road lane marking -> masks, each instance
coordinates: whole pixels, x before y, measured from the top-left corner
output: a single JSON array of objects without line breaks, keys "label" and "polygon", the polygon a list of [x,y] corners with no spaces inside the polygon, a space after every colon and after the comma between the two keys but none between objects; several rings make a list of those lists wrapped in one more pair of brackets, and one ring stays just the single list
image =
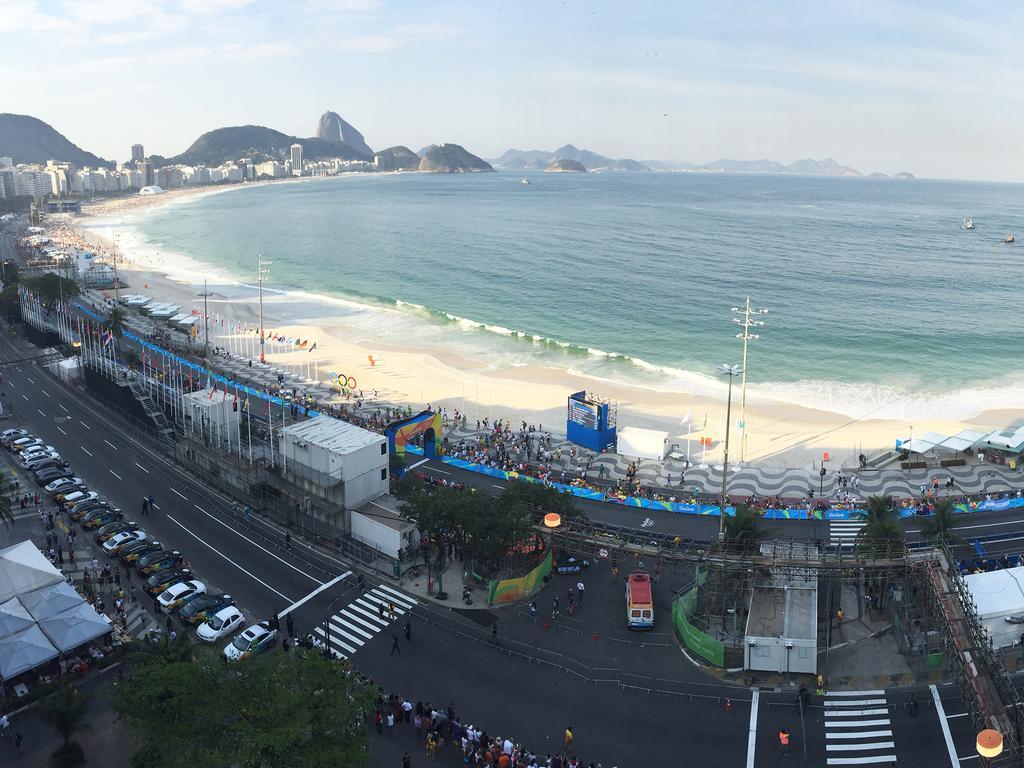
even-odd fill
[{"label": "road lane marking", "polygon": [[24,400],[28,401],[29,399],[26,395],[22,394],[21,396],[22,396]]},{"label": "road lane marking", "polygon": [[40,392],[45,396],[49,398],[52,396],[45,390],[42,390],[41,388]]},{"label": "road lane marking", "polygon": [[827,700],[823,703],[825,707],[854,706],[870,706],[874,705],[885,704],[887,700],[883,699],[870,699],[835,701]]},{"label": "road lane marking", "polygon": [[946,718],[947,720],[966,716],[970,713],[965,712],[953,715],[947,715]]},{"label": "road lane marking", "polygon": [[430,458],[424,458],[410,466],[408,470],[414,469],[428,462]]},{"label": "road lane marking", "polygon": [[118,479],[120,480],[124,480],[118,474],[111,469],[108,469],[108,471]]},{"label": "road lane marking", "polygon": [[65,413],[69,413],[68,409],[62,404],[58,403],[58,405]]},{"label": "road lane marking", "polygon": [[63,435],[67,436],[67,434],[62,428],[58,426],[57,428]]},{"label": "road lane marking", "polygon": [[937,687],[933,684],[929,686],[932,694],[934,703],[950,760],[952,768],[959,768],[959,759],[955,750],[951,734]]},{"label": "road lane marking", "polygon": [[107,445],[116,450],[117,450],[117,446],[104,439],[104,441]]},{"label": "road lane marking", "polygon": [[884,764],[890,766],[896,762],[896,755],[880,755],[878,756],[841,758],[831,757],[827,758],[827,765],[855,765],[878,764]]},{"label": "road lane marking", "polygon": [[834,716],[839,717],[864,716],[888,715],[890,711],[887,708],[883,709],[856,710],[854,711],[832,710],[833,711],[826,710],[824,713],[826,717]]},{"label": "road lane marking", "polygon": [[26,380],[30,382],[30,383],[34,385],[35,384],[34,380],[30,377],[26,376]]},{"label": "road lane marking", "polygon": [[890,737],[893,735],[891,730],[876,730],[872,731],[858,731],[826,732],[826,739],[854,739],[867,738]]},{"label": "road lane marking", "polygon": [[301,606],[318,594],[334,585],[348,576],[352,574],[352,571],[347,571],[328,582],[323,584],[315,589],[304,597],[288,606],[278,613],[278,617],[282,617],[293,611]]},{"label": "road lane marking", "polygon": [[826,722],[826,727],[833,728],[851,728],[873,726],[882,726],[891,724],[891,719],[876,719],[849,721],[839,720],[833,719]]},{"label": "road lane marking", "polygon": [[45,418],[45,413],[43,412],[39,409],[37,409],[37,412],[42,416]]},{"label": "road lane marking", "polygon": [[80,420],[80,424],[87,429],[91,429],[85,422]]},{"label": "road lane marking", "polygon": [[505,489],[505,486],[501,485],[494,484],[493,483],[491,487],[503,490]]},{"label": "road lane marking", "polygon": [[418,602],[410,596],[388,587],[382,583],[377,589],[383,590],[387,593],[394,595],[398,602],[398,604],[407,604],[407,607],[414,607]]},{"label": "road lane marking", "polygon": [[747,753],[746,768],[754,768],[757,725],[759,698],[759,689],[755,687],[752,691],[751,711],[749,723]]},{"label": "road lane marking", "polygon": [[842,697],[865,696],[877,696],[886,694],[884,690],[862,690],[858,691],[849,691],[829,692],[828,697]]},{"label": "road lane marking", "polygon": [[448,475],[452,474],[450,472],[433,467],[424,467],[425,471],[430,471]]},{"label": "road lane marking", "polygon": [[257,582],[287,601],[291,602],[291,598],[275,589],[246,569],[225,555],[201,538],[170,515],[166,515],[167,519],[176,524],[200,542],[244,573],[248,575]]},{"label": "road lane marking", "polygon": [[187,497],[180,493],[180,492],[173,488],[171,488],[172,492],[173,492],[181,498],[187,501]]},{"label": "road lane marking", "polygon": [[254,541],[225,523],[199,506],[194,504],[195,508],[216,522],[262,551],[298,573],[318,584],[322,584],[322,582],[286,560],[285,560],[258,544]]},{"label": "road lane marking", "polygon": [[94,455],[87,449],[83,447],[81,447],[81,450],[91,457]]},{"label": "road lane marking", "polygon": [[349,629],[347,626],[337,621],[338,617],[336,616],[330,618],[329,622],[333,632],[338,634],[360,647],[365,645],[365,640],[362,639],[350,634],[341,628]]},{"label": "road lane marking", "polygon": [[148,474],[150,474],[149,470],[148,470],[137,462],[135,462],[135,466],[142,470]]}]

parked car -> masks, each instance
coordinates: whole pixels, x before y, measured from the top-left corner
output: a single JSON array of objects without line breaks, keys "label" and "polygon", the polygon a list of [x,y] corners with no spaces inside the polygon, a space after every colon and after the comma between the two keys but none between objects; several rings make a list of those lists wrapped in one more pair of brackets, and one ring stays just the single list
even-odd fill
[{"label": "parked car", "polygon": [[85,489],[86,485],[82,479],[77,477],[71,477],[69,478],[60,478],[46,485],[45,489],[56,501],[60,501],[66,494]]},{"label": "parked car", "polygon": [[77,503],[68,510],[68,515],[71,520],[76,521],[80,521],[84,519],[86,515],[96,509],[103,508],[109,508],[109,503],[98,498],[84,500]]},{"label": "parked car", "polygon": [[151,540],[147,540],[124,546],[119,553],[119,557],[122,563],[126,565],[132,565],[137,562],[138,558],[144,555],[154,552],[162,550],[162,546],[159,541]]},{"label": "parked car", "polygon": [[30,461],[22,462],[22,468],[32,472],[37,472],[48,467],[58,467],[65,468],[69,466],[68,462],[58,456],[54,456],[44,455]]},{"label": "parked car", "polygon": [[177,610],[190,598],[207,593],[204,583],[195,580],[191,580],[171,585],[156,599],[159,605],[166,613],[171,613]]},{"label": "parked car", "polygon": [[229,606],[234,606],[234,599],[229,595],[215,595],[205,594],[190,600],[179,612],[179,617],[184,623],[193,624],[199,624],[215,613]]},{"label": "parked car", "polygon": [[139,558],[136,563],[136,568],[140,574],[145,575],[172,567],[176,567],[184,563],[184,559],[180,551],[161,551],[150,553]]},{"label": "parked car", "polygon": [[26,450],[21,453],[19,457],[20,463],[23,468],[30,468],[29,465],[33,461],[44,458],[61,458],[59,453],[53,446],[38,446]]},{"label": "parked car", "polygon": [[191,579],[193,574],[190,568],[182,567],[178,567],[159,571],[151,575],[144,583],[143,590],[152,597],[159,595],[169,587],[174,584]]},{"label": "parked car", "polygon": [[3,431],[0,435],[0,442],[4,447],[8,447],[13,441],[30,435],[26,429],[11,428]]},{"label": "parked car", "polygon": [[114,535],[107,540],[103,545],[103,549],[106,554],[112,557],[118,555],[125,545],[138,541],[146,540],[148,536],[143,530],[131,530],[122,532]]},{"label": "parked car", "polygon": [[91,500],[99,498],[99,494],[94,491],[78,491],[65,495],[61,502],[62,506],[66,509],[71,509],[77,504],[84,501]]},{"label": "parked car", "polygon": [[123,518],[123,512],[117,508],[101,508],[90,511],[82,520],[83,527],[90,530],[99,528],[109,523],[118,521]]},{"label": "parked car", "polygon": [[[242,625],[244,617],[237,607],[227,606],[207,616],[197,629],[197,637],[201,640],[208,642],[213,642],[228,636]],[[188,606],[181,611],[187,610]],[[202,598],[197,598],[194,602]]]},{"label": "parked car", "polygon": [[63,468],[51,467],[34,474],[38,485],[43,486],[57,479],[73,476],[73,472],[67,468]]},{"label": "parked car", "polygon": [[242,632],[228,645],[224,649],[223,653],[229,661],[237,661],[252,655],[261,653],[273,647],[277,637],[277,630],[271,629],[268,622],[262,622],[246,629]]},{"label": "parked car", "polygon": [[25,449],[35,445],[43,445],[42,440],[27,434],[24,436],[16,439],[9,443],[7,447],[14,452],[20,452]]},{"label": "parked car", "polygon": [[137,523],[129,521],[118,520],[118,521],[108,523],[99,528],[96,532],[94,538],[97,543],[101,544],[105,542],[115,534],[128,531],[137,530]]}]

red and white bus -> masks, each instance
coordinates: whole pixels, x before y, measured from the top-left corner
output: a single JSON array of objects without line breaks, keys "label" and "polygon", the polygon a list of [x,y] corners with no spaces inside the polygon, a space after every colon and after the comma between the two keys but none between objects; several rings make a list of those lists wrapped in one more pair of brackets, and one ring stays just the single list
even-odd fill
[{"label": "red and white bus", "polygon": [[654,625],[654,611],[650,576],[646,572],[636,571],[627,576],[625,593],[626,603],[626,626],[630,629],[651,629]]}]

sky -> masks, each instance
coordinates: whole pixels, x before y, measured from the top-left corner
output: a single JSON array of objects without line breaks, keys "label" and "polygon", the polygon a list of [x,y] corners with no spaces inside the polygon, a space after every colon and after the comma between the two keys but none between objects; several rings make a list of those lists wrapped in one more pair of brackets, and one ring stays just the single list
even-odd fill
[{"label": "sky", "polygon": [[456,142],[482,157],[494,158],[510,147],[550,149],[569,143],[615,157],[670,160],[834,158],[865,173],[909,171],[926,177],[1024,181],[1020,136],[1024,107],[1024,60],[1020,55],[1024,3],[873,0],[646,1],[508,0],[0,0],[0,35],[5,41],[0,110],[40,117],[84,149],[122,161],[137,141],[151,154],[175,155],[208,129],[254,123],[299,136],[314,135],[319,114],[332,109],[361,131],[374,150],[402,143],[415,151],[431,143]]}]

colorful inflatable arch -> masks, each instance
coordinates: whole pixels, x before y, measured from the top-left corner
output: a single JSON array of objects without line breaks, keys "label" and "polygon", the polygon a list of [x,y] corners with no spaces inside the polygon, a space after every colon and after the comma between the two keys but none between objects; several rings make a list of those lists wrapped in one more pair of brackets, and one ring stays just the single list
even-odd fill
[{"label": "colorful inflatable arch", "polygon": [[442,422],[440,414],[429,410],[425,410],[420,413],[411,417],[393,422],[386,427],[385,434],[388,441],[389,451],[394,454],[404,455],[407,444],[417,436],[424,435],[424,457],[436,457],[440,450],[442,438]]}]

